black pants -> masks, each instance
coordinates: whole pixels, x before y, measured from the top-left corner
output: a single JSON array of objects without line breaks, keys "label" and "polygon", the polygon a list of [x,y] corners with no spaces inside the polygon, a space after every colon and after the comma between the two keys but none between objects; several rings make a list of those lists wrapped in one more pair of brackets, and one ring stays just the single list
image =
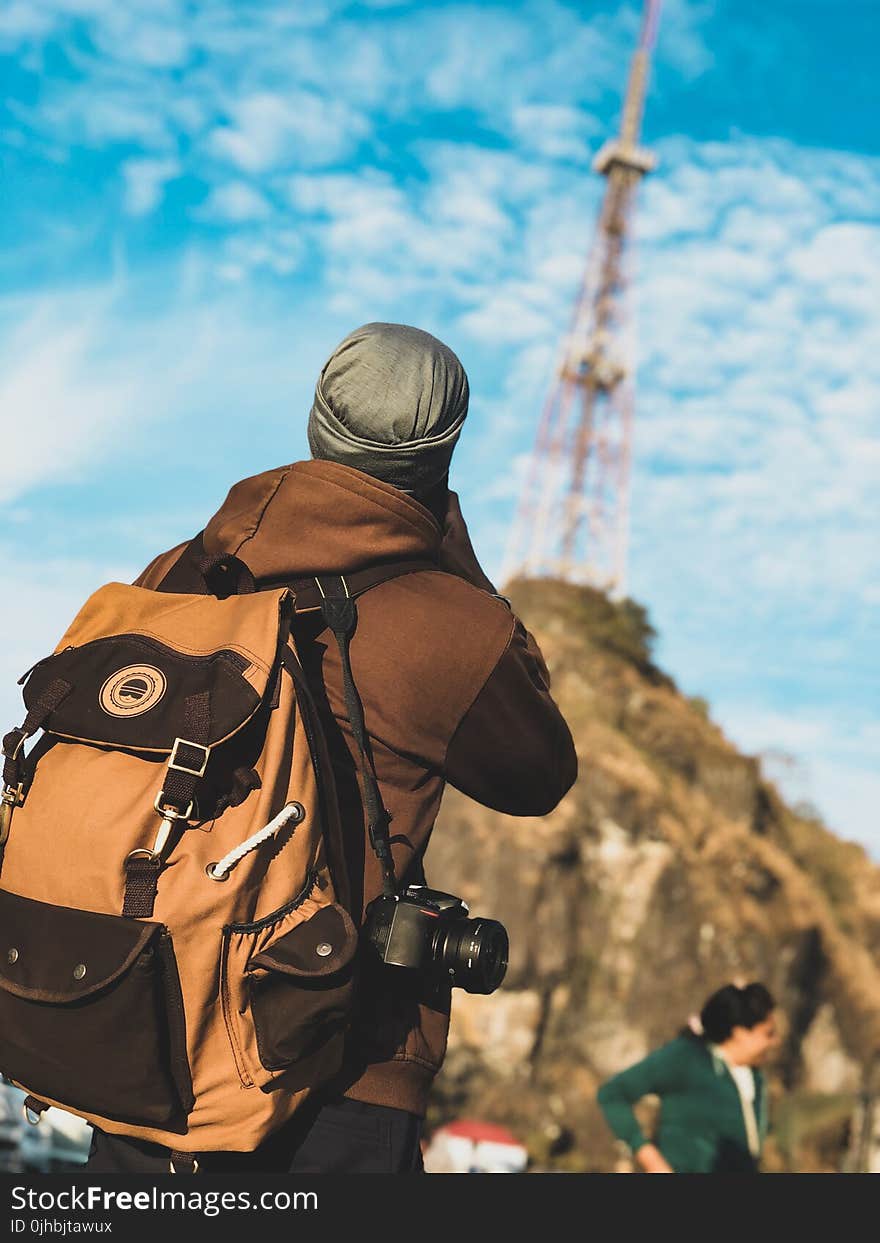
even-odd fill
[{"label": "black pants", "polygon": [[[251,1153],[218,1152],[198,1154],[200,1171],[207,1173],[286,1173],[297,1174],[324,1173],[423,1173],[420,1146],[421,1118],[405,1111],[342,1098],[325,1102],[308,1100],[287,1123]],[[108,1134],[95,1128],[85,1172],[92,1173],[169,1173],[169,1150],[157,1145],[127,1137]]]}]

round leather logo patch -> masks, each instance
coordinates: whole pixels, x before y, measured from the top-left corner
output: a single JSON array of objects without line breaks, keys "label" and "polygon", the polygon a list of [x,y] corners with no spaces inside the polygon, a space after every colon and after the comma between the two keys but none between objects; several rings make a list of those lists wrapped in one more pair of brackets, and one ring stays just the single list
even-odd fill
[{"label": "round leather logo patch", "polygon": [[153,707],[162,699],[167,685],[165,677],[161,671],[154,667],[146,665],[130,665],[111,675],[102,686],[99,700],[101,708],[108,714],[125,717],[140,715]]}]

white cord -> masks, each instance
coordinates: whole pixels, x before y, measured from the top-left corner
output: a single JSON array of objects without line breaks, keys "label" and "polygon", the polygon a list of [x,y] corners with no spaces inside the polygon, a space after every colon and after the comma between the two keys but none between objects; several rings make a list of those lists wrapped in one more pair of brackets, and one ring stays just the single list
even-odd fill
[{"label": "white cord", "polygon": [[229,872],[242,858],[263,843],[271,838],[292,821],[295,825],[305,817],[305,810],[300,803],[294,801],[285,805],[279,813],[263,828],[229,852],[218,862],[209,865],[206,871],[211,878],[218,881],[227,880]]}]

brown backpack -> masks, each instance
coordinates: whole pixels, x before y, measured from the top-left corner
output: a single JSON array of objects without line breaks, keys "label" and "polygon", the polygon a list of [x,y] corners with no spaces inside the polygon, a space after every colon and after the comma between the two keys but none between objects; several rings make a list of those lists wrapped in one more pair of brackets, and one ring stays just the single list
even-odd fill
[{"label": "brown backpack", "polygon": [[[295,614],[321,608],[342,649],[347,701],[358,739],[365,735],[347,657],[354,596],[376,583],[425,566],[406,562],[343,579],[316,579],[256,591],[246,567],[234,558],[205,558],[196,539],[156,591],[112,582],[91,595],[54,651],[24,676],[25,722],[5,737],[0,840],[0,1070],[30,1094],[29,1106],[59,1105],[112,1132],[160,1143],[176,1153],[251,1150],[339,1067],[352,1002],[358,934],[350,912],[334,783],[315,706],[297,654]],[[387,820],[362,753],[361,773],[374,846],[387,859]],[[26,755],[23,743],[40,729],[43,734]]]}]

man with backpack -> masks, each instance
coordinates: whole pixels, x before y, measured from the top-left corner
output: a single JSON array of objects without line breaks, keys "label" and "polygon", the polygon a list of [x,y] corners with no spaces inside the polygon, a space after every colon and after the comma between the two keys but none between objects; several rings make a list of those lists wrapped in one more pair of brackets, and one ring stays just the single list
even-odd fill
[{"label": "man with backpack", "polygon": [[[469,406],[467,377],[456,355],[431,335],[403,325],[367,324],[342,341],[321,372],[308,427],[312,459],[269,470],[238,483],[198,537],[155,558],[135,583],[158,592],[194,592],[194,565],[222,599],[222,580],[238,575],[259,593],[293,591],[297,615],[291,623],[298,659],[283,662],[298,677],[297,696],[315,705],[310,735],[322,805],[338,807],[338,840],[325,846],[349,891],[334,880],[337,903],[328,908],[312,889],[317,912],[307,921],[288,903],[300,942],[264,938],[261,920],[224,925],[224,954],[242,953],[253,1005],[273,994],[267,980],[302,977],[309,954],[315,983],[342,981],[349,956],[358,963],[356,990],[333,1074],[308,1074],[313,1045],[307,1032],[296,1050],[305,1069],[289,1090],[315,1087],[286,1119],[280,1114],[257,1145],[233,1135],[196,1156],[205,1171],[418,1172],[420,1127],[429,1089],[445,1053],[452,983],[489,993],[504,974],[506,946],[499,924],[462,918],[455,898],[425,889],[422,863],[446,781],[482,804],[510,815],[539,816],[551,811],[575,781],[577,761],[570,733],[550,694],[547,670],[538,647],[478,565],[455,494],[448,490],[448,466]],[[167,1172],[170,1143],[123,1123],[96,1127],[88,1169],[95,1172]],[[262,831],[208,866],[209,879],[224,882],[248,850],[248,865],[272,838],[283,860],[282,834],[297,834],[298,804],[288,804]],[[102,694],[121,716],[160,693],[149,665],[130,663]],[[289,1064],[265,1047],[291,1044],[283,1022],[268,1008],[250,1060],[271,1067]],[[249,803],[256,778],[244,763],[235,769],[237,785],[213,809],[236,811]],[[131,852],[130,868],[156,866],[160,887],[174,880],[174,853],[164,873],[163,847]],[[205,748],[196,744],[182,761],[168,763],[178,781],[195,783]],[[155,802],[174,832],[194,801],[188,785],[176,803]],[[471,939],[469,951],[431,940],[432,929],[443,926]],[[405,932],[404,917],[412,922],[408,960],[391,952]],[[171,1150],[171,1169],[193,1168],[196,1157]],[[332,993],[339,1014],[350,1003],[347,982]],[[269,718],[280,693],[267,686],[263,697]],[[362,929],[358,952],[349,913]],[[327,1022],[327,1013],[316,1012],[315,1031]]]}]

